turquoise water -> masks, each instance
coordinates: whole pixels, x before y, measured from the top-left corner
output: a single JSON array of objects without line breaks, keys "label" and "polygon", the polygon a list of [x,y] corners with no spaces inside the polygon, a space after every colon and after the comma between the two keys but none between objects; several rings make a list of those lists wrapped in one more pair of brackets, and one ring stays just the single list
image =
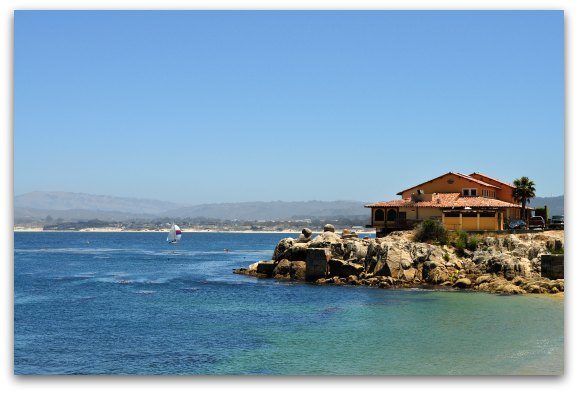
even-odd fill
[{"label": "turquoise water", "polygon": [[167,235],[156,233],[15,233],[14,367],[17,374],[331,374],[355,375],[412,374],[432,375],[559,374],[563,372],[563,301],[543,296],[505,296],[468,292],[444,292],[417,290],[385,290],[363,287],[332,287],[259,279],[231,274],[233,268],[245,266],[259,259],[268,259],[277,241],[287,235],[273,234],[249,234],[185,233],[181,244],[175,247],[164,242]]}]

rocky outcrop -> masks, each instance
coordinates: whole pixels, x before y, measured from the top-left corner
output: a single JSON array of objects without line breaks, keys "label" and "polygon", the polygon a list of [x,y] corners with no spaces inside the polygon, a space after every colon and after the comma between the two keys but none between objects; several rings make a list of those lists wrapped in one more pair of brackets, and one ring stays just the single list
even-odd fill
[{"label": "rocky outcrop", "polygon": [[337,276],[341,278],[346,278],[352,276],[357,276],[364,271],[364,266],[360,264],[345,261],[338,259],[330,259],[328,263],[328,272],[329,276]]},{"label": "rocky outcrop", "polygon": [[321,284],[352,285],[364,285],[383,288],[424,286],[450,287],[461,290],[475,290],[507,294],[530,293],[556,293],[564,291],[564,280],[551,280],[540,276],[540,257],[555,249],[563,249],[563,233],[556,231],[537,234],[513,234],[488,236],[482,239],[475,250],[458,251],[451,246],[414,242],[411,231],[395,232],[380,239],[359,238],[353,231],[345,230],[339,235],[329,223],[322,233],[314,237],[311,231],[305,227],[298,239],[288,238],[280,240],[274,250],[272,260],[259,262],[235,271],[236,273],[290,280],[304,280]]},{"label": "rocky outcrop", "polygon": [[298,280],[305,281],[306,261],[290,261],[285,259],[278,262],[275,267],[271,274],[273,278],[278,279],[294,280]]}]

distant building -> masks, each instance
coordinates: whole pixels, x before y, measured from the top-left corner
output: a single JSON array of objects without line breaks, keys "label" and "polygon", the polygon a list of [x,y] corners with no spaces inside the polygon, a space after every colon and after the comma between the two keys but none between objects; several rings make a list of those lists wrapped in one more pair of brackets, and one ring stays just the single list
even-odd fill
[{"label": "distant building", "polygon": [[521,215],[521,205],[516,202],[513,197],[514,187],[510,184],[479,173],[473,173],[469,175],[451,172],[442,175],[399,192],[401,199],[370,204],[365,206],[371,209],[372,217],[371,226],[375,228],[378,236],[386,234],[392,231],[412,228],[417,222],[430,218],[439,219],[448,230],[503,230],[507,222],[512,219],[519,219]]}]

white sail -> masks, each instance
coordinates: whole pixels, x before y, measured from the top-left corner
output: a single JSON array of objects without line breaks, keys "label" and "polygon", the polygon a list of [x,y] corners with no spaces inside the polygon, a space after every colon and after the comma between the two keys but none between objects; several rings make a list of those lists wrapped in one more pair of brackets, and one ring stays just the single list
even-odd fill
[{"label": "white sail", "polygon": [[176,241],[180,241],[181,240],[182,232],[179,226],[175,224],[174,226],[175,230],[175,235]]},{"label": "white sail", "polygon": [[167,242],[172,243],[176,243],[180,241],[181,239],[181,230],[179,226],[175,224],[173,224],[171,228],[167,237]]}]

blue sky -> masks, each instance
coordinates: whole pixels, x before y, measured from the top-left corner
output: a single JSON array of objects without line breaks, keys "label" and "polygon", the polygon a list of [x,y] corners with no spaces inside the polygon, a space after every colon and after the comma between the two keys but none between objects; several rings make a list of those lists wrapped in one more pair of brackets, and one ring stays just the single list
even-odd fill
[{"label": "blue sky", "polygon": [[540,197],[564,193],[564,14],[556,11],[524,12],[111,12],[17,11],[15,15],[15,57],[14,178],[16,195],[35,190],[80,192],[161,199],[188,203],[287,200],[382,200],[391,198],[398,191],[449,171],[480,172],[509,181],[524,174],[534,180]]}]

